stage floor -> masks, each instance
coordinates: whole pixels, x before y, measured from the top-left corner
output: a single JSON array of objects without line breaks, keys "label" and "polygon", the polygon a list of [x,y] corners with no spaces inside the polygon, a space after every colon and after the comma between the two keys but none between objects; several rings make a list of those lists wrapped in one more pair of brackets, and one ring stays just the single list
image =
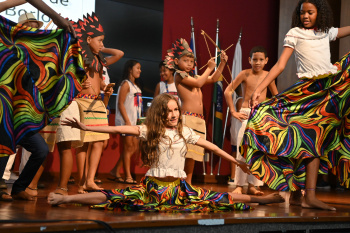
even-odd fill
[{"label": "stage floor", "polygon": [[[44,181],[47,189],[39,189],[39,194],[36,201],[26,201],[0,202],[0,232],[72,232],[82,230],[90,230],[87,232],[113,232],[108,228],[118,229],[118,232],[135,232],[140,231],[165,232],[174,232],[191,230],[203,232],[215,232],[219,229],[224,230],[240,230],[240,233],[249,232],[350,232],[350,191],[324,190],[317,192],[319,199],[338,209],[334,211],[328,211],[312,209],[305,209],[295,206],[289,206],[288,199],[289,192],[279,192],[286,198],[286,202],[279,204],[259,205],[251,203],[255,210],[213,213],[152,213],[93,210],[81,205],[61,205],[55,208],[49,205],[46,200],[48,193],[56,188],[57,178],[52,181]],[[224,192],[234,190],[233,186],[213,184],[196,184],[207,189]],[[102,187],[107,189],[127,187],[126,184],[117,183],[106,179],[107,175],[99,175],[103,182]],[[69,194],[75,194],[78,188],[74,185],[69,185]],[[265,194],[272,193],[269,189],[263,188]]]}]

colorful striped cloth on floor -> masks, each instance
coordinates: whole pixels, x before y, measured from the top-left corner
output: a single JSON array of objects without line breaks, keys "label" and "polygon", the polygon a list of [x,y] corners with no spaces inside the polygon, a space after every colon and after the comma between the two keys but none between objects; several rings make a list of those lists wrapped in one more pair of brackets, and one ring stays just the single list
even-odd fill
[{"label": "colorful striped cloth on floor", "polygon": [[326,174],[329,168],[338,178],[342,186],[349,187],[350,177],[350,92],[350,82],[349,73],[350,57],[348,53],[337,64],[338,72],[327,77],[311,79],[303,78],[286,90],[269,100],[262,103],[252,110],[240,149],[250,166],[253,174],[264,182],[271,188],[277,190],[289,190],[293,191],[305,188],[306,167],[305,158],[320,157],[319,174]]},{"label": "colorful striped cloth on floor", "polygon": [[86,77],[82,62],[81,50],[75,39],[68,33],[63,30],[40,30],[20,25],[0,16],[0,100],[1,104],[0,121],[0,132],[1,136],[0,145],[0,156],[6,156],[15,153],[16,146],[24,137],[32,135],[36,133],[61,113],[81,90],[81,84]]},{"label": "colorful striped cloth on floor", "polygon": [[153,177],[144,177],[141,181],[139,185],[128,187],[124,189],[102,190],[102,191],[107,197],[107,202],[91,206],[91,208],[97,209],[118,210],[141,211],[181,212],[209,212],[239,210],[248,210],[252,208],[243,203],[235,203],[228,193],[215,192],[190,185],[184,179],[179,179],[173,182],[162,182]]}]

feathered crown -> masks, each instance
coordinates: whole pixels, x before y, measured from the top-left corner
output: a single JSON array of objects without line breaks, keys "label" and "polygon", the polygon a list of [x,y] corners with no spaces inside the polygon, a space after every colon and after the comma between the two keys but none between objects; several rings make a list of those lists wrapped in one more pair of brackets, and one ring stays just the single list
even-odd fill
[{"label": "feathered crown", "polygon": [[72,24],[76,32],[77,37],[80,45],[82,49],[82,53],[84,65],[94,69],[97,73],[100,69],[100,62],[104,66],[106,66],[106,61],[104,57],[100,51],[98,55],[98,60],[96,59],[87,42],[88,36],[93,37],[104,35],[103,27],[102,27],[97,16],[93,11],[91,15],[87,14],[87,16],[84,15],[82,20],[79,19],[77,22],[71,21]]},{"label": "feathered crown", "polygon": [[167,49],[167,54],[165,57],[164,63],[167,68],[172,69],[173,69],[183,77],[187,77],[189,75],[193,76],[194,74],[194,68],[196,65],[196,60],[192,71],[188,74],[184,71],[179,70],[179,68],[175,63],[174,59],[177,58],[179,59],[183,56],[191,54],[193,55],[193,51],[192,50],[185,39],[181,38],[179,39],[178,39],[172,44],[172,48],[168,50]]}]

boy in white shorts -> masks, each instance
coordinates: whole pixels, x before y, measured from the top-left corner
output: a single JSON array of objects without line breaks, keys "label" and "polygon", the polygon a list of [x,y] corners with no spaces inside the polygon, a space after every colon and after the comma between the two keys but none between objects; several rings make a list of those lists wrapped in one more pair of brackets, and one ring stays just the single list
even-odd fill
[{"label": "boy in white shorts", "polygon": [[[249,100],[257,86],[266,76],[269,73],[263,69],[268,61],[267,51],[262,46],[256,46],[250,52],[249,62],[251,65],[251,69],[242,70],[233,81],[225,90],[224,94],[232,116],[238,120],[239,120],[240,126],[235,130],[238,130],[237,141],[237,160],[246,161],[241,155],[239,151],[239,146],[242,140],[251,109],[249,107]],[[235,182],[236,188],[233,192],[243,194],[243,186],[248,185],[248,189],[247,194],[258,195],[263,195],[263,192],[256,188],[258,186],[262,186],[263,182],[259,180],[251,174],[250,175],[246,174],[238,167],[236,167],[235,176]],[[235,110],[232,98],[232,93],[241,83],[243,99],[242,107],[238,112]],[[276,86],[273,81],[269,86],[272,95],[278,94]],[[259,101],[259,103],[266,99],[267,89],[265,89],[261,94]]]}]

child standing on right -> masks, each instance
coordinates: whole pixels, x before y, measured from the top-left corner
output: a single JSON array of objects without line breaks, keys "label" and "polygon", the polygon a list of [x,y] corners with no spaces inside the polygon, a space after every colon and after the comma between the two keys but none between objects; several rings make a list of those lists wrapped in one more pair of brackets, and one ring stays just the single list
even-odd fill
[{"label": "child standing on right", "polygon": [[[292,27],[287,34],[284,41],[284,49],[278,61],[266,77],[258,86],[251,98],[252,107],[257,106],[251,113],[240,149],[251,168],[253,174],[274,189],[284,191],[292,191],[289,203],[293,205],[299,205],[304,208],[315,208],[327,210],[336,210],[317,198],[315,192],[318,173],[327,173],[329,168],[336,174],[341,185],[349,187],[350,181],[349,173],[350,155],[350,126],[349,121],[350,105],[350,80],[349,75],[350,63],[349,54],[345,55],[340,61],[332,65],[330,61],[330,41],[350,35],[350,27],[332,28],[332,13],[327,0],[300,0],[293,14]],[[299,81],[289,88],[273,98],[258,105],[262,90],[283,71],[294,50]],[[300,189],[306,189],[303,197]]]},{"label": "child standing on right", "polygon": [[[268,61],[268,57],[265,48],[258,46],[250,50],[249,62],[252,68],[241,71],[233,81],[225,90],[224,94],[232,116],[241,122],[239,129],[237,139],[237,145],[239,146],[241,142],[251,110],[248,103],[249,99],[259,83],[265,78],[268,73],[267,71],[263,70]],[[236,167],[235,174],[235,183],[237,188],[232,192],[242,194],[243,192],[243,186],[248,184],[248,189],[247,194],[258,195],[263,195],[263,192],[257,189],[256,186],[262,186],[263,182],[254,177],[251,173],[250,175],[242,171],[239,167]],[[232,93],[241,83],[242,89],[243,101],[242,106],[238,113],[235,109],[232,98]],[[274,80],[269,85],[269,89],[273,95],[278,94]],[[260,96],[259,102],[266,100],[267,88],[265,88]],[[236,160],[245,162],[245,160],[240,153],[237,149]]]}]

